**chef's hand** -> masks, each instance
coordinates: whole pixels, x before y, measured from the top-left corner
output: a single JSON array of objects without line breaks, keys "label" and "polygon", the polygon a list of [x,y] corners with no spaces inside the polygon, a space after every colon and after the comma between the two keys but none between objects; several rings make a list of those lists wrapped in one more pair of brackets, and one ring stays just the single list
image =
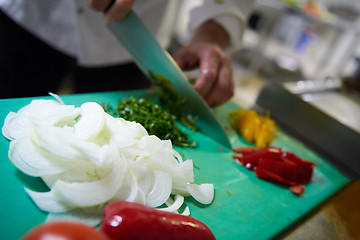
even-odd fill
[{"label": "chef's hand", "polygon": [[[135,0],[88,0],[88,6],[92,9],[96,11],[103,12],[105,12],[105,18],[108,23],[112,23],[117,22],[123,19],[128,13],[132,8],[135,2]],[[109,7],[111,3],[111,7],[109,9]]]},{"label": "chef's hand", "polygon": [[229,36],[223,28],[214,21],[208,21],[199,27],[190,43],[177,51],[173,57],[182,70],[190,70],[198,66],[199,66],[199,75],[195,82],[194,86],[210,107],[218,106],[224,103],[232,97],[234,93],[234,84],[232,72],[232,65],[230,60],[223,50],[229,44]]}]

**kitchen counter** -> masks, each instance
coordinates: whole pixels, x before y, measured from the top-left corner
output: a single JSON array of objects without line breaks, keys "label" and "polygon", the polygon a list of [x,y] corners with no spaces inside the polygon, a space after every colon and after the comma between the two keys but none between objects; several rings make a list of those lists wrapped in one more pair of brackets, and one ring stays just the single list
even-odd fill
[{"label": "kitchen counter", "polygon": [[334,196],[325,202],[302,220],[289,229],[281,235],[280,235],[278,239],[293,240],[312,239],[321,240],[335,240],[339,239],[348,240],[353,240],[360,239],[360,230],[359,226],[360,220],[360,181],[358,180],[351,183]]}]

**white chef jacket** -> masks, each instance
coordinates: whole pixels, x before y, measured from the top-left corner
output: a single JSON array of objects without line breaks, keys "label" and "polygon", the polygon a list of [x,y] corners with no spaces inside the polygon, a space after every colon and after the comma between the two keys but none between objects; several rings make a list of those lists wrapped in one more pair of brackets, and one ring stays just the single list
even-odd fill
[{"label": "white chef jacket", "polygon": [[[21,26],[51,46],[64,53],[77,59],[79,65],[88,67],[97,66],[107,66],[131,61],[131,57],[107,28],[103,13],[96,12],[89,8],[86,0],[0,0],[0,8],[11,18]],[[236,45],[240,40],[245,24],[244,20],[251,8],[253,0],[224,1],[206,0],[137,0],[133,9],[165,49],[169,43],[171,38],[176,33],[183,43],[187,41],[196,28],[206,20],[213,19],[223,26],[230,35],[232,45]]]}]

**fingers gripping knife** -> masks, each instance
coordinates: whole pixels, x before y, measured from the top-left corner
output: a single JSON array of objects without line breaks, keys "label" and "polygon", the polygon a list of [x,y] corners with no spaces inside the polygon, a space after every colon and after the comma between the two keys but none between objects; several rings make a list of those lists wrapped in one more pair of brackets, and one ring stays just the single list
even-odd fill
[{"label": "fingers gripping knife", "polygon": [[189,82],[186,77],[166,50],[163,49],[155,39],[137,16],[134,11],[130,11],[128,15],[122,20],[120,22],[108,24],[108,27],[114,35],[132,56],[135,62],[142,71],[149,77],[149,71],[158,74],[160,74],[169,79],[175,89],[179,95],[187,100],[184,107],[188,108],[193,115],[198,117],[196,124],[202,133],[210,137],[225,147],[231,149],[231,145],[226,134],[214,115],[212,111],[202,98]]}]

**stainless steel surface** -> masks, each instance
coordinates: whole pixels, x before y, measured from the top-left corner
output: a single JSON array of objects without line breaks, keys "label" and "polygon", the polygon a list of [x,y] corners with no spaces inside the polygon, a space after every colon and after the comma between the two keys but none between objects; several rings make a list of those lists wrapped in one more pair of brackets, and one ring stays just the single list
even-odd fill
[{"label": "stainless steel surface", "polygon": [[289,91],[294,94],[300,94],[314,92],[320,92],[332,90],[336,90],[340,88],[341,88],[342,84],[341,80],[336,78],[324,78],[326,79],[312,80],[305,80],[297,81],[285,82],[283,83],[283,87]]},{"label": "stainless steel surface", "polygon": [[347,126],[353,130],[360,134],[360,103],[340,92],[330,91],[332,92],[321,92],[302,94],[301,97],[304,101],[309,103],[322,111],[327,114],[334,119]]},{"label": "stainless steel surface", "polygon": [[294,94],[298,94],[302,100],[308,103],[322,111],[331,117],[355,131],[360,133],[360,101],[358,101],[344,91],[341,91],[342,85],[342,80],[337,78],[324,78],[326,79],[314,80],[307,80],[288,82],[283,83],[282,85],[285,89]]},{"label": "stainless steel surface", "polygon": [[[329,98],[326,94],[316,100],[312,99],[312,103],[303,100],[302,95],[296,95],[285,89],[282,85],[269,82],[262,89],[257,99],[256,104],[266,110],[270,110],[271,115],[276,119],[282,129],[286,131],[306,144],[311,148],[323,156],[336,167],[347,176],[352,179],[360,179],[360,163],[359,159],[360,153],[360,133],[349,127],[339,120],[339,115],[343,114],[345,116],[344,109],[351,106],[342,98],[338,96]],[[323,110],[325,109],[334,111],[338,108],[344,112],[331,113],[338,117],[335,118]],[[352,114],[352,111],[358,107],[354,106],[352,110],[346,112],[347,121]],[[356,122],[357,114],[352,119]],[[341,98],[344,102],[337,101]],[[335,107],[336,103],[340,105]]]}]

